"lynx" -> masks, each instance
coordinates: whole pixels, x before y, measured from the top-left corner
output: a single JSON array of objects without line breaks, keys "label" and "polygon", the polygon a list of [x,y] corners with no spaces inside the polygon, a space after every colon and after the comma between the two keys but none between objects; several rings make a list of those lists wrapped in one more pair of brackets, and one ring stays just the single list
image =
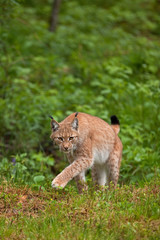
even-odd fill
[{"label": "lynx", "polygon": [[92,178],[95,185],[99,185],[103,186],[107,184],[109,186],[111,181],[115,187],[118,181],[122,154],[122,145],[121,141],[118,136],[118,133],[120,129],[120,124],[118,119],[115,115],[111,117],[111,126],[103,120],[97,117],[84,113],[78,113],[78,112],[70,115],[61,122],[59,123],[55,121],[52,117],[51,124],[52,132],[50,137],[59,147],[60,151],[64,152],[67,156],[70,165],[63,170],[52,182],[52,187],[56,188],[60,187],[64,188],[71,179],[75,178],[79,192],[81,193],[84,189],[87,189],[87,186],[85,182],[85,173],[88,168],[91,168]]}]

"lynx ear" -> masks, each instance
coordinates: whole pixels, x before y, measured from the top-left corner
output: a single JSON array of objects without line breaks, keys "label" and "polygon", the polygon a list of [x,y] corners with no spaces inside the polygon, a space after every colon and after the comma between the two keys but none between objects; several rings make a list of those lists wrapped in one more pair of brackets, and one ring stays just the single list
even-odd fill
[{"label": "lynx ear", "polygon": [[72,128],[76,130],[78,130],[78,118],[76,116],[71,124]]},{"label": "lynx ear", "polygon": [[56,122],[53,118],[51,122],[51,127],[53,131],[57,131],[60,126],[59,126],[58,122]]}]

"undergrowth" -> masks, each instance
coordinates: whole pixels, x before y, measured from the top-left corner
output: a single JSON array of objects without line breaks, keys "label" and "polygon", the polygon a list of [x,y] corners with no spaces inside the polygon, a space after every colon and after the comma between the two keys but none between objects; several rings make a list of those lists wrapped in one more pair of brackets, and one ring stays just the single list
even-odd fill
[{"label": "undergrowth", "polygon": [[[119,118],[121,125],[120,137],[124,146],[121,176],[123,182],[136,182],[145,178],[150,179],[155,175],[155,168],[159,173],[160,146],[159,141],[160,129],[159,125],[160,117],[159,97],[160,93],[160,46],[159,42],[160,28],[159,2],[155,0],[137,0],[133,2],[128,0],[112,1],[101,0],[85,1],[81,0],[63,1],[61,5],[58,24],[56,32],[48,32],[49,24],[48,20],[51,12],[51,0],[44,1],[40,0],[38,5],[35,0],[29,1],[0,0],[2,8],[0,8],[1,36],[0,46],[1,50],[0,71],[0,158],[6,158],[9,165],[18,153],[17,161],[19,161],[19,155],[27,152],[31,165],[34,165],[35,158],[34,154],[40,151],[44,155],[54,155],[54,164],[59,163],[57,155],[53,149],[50,139],[50,120],[48,116],[52,115],[59,122],[73,112],[85,112],[99,117],[110,123],[110,116],[115,114]],[[57,175],[56,169],[64,168],[54,165],[54,171]],[[45,177],[41,170],[37,174]],[[26,163],[25,168],[30,164]]]}]

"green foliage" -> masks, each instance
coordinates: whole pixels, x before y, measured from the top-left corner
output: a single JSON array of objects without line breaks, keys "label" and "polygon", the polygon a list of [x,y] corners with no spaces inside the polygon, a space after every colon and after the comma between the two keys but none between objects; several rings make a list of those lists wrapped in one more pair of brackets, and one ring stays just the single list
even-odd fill
[{"label": "green foliage", "polygon": [[44,156],[40,153],[34,154],[36,153],[30,153],[30,156],[25,153],[22,154],[18,155],[12,157],[11,159],[3,158],[1,162],[0,163],[0,174],[1,178],[5,177],[6,180],[14,182],[18,182],[20,184],[27,184],[32,185],[32,187],[36,189],[42,186],[41,188],[44,189],[47,183],[51,181],[52,175],[51,171],[49,167],[54,165],[54,161],[53,158]]},{"label": "green foliage", "polygon": [[[34,1],[1,1],[6,10],[1,30],[2,38],[0,44],[1,48],[0,93],[0,136],[1,156],[9,156],[27,152],[34,163],[34,157],[31,153],[49,148],[50,122],[48,115],[53,115],[56,120],[60,121],[73,111],[82,111],[98,116],[109,122],[111,114],[116,114],[121,121],[121,130],[120,134],[124,147],[123,159],[121,171],[121,182],[127,181],[136,182],[142,178],[151,178],[155,171],[159,172],[160,146],[159,142],[160,128],[160,110],[159,106],[160,86],[160,46],[159,42],[160,28],[160,21],[158,1],[152,0],[148,1],[142,0],[137,0],[133,2],[127,0],[113,1],[87,1],[82,0],[62,1],[57,31],[53,33],[48,31],[48,20],[51,9],[51,1],[39,1],[39,5]],[[31,168],[21,163],[21,174],[28,176],[25,167]],[[45,170],[41,171],[33,167],[37,172],[37,176],[45,176]],[[0,163],[5,166],[5,162],[10,160],[4,160]],[[35,184],[39,182],[34,180]]]}]

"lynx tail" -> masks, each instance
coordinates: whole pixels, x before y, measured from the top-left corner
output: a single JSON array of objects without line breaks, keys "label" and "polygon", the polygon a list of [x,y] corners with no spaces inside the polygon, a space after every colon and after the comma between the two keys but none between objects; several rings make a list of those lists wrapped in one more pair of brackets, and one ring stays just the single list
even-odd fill
[{"label": "lynx tail", "polygon": [[118,134],[120,130],[120,123],[118,119],[114,114],[112,117],[111,115],[111,125],[116,134]]}]

